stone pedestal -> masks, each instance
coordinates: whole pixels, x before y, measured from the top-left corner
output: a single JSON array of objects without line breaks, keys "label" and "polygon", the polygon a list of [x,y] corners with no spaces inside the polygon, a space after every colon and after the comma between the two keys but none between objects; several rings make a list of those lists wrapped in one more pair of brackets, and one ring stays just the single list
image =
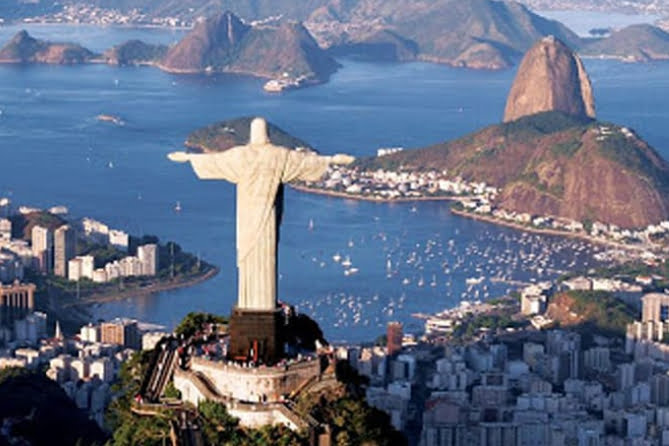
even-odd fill
[{"label": "stone pedestal", "polygon": [[232,312],[229,327],[230,339],[228,355],[230,359],[245,360],[259,360],[267,364],[273,364],[283,356],[283,338],[282,334],[283,320],[283,315],[279,309],[270,311],[244,309],[235,307]]}]

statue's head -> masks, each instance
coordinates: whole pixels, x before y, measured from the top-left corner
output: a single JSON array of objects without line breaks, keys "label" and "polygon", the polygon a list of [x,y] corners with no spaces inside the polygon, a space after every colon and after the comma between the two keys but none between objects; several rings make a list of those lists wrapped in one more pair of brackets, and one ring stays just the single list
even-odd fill
[{"label": "statue's head", "polygon": [[250,131],[250,137],[249,144],[254,145],[264,145],[269,144],[269,140],[266,121],[262,118],[256,118],[251,122]]}]

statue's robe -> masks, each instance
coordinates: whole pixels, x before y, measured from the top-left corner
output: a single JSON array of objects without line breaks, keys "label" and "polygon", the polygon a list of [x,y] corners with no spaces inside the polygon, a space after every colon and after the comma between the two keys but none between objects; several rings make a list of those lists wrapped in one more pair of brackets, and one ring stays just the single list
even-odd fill
[{"label": "statue's robe", "polygon": [[245,146],[238,146],[219,153],[189,155],[193,167],[198,177],[202,179],[226,180],[237,185],[236,236],[237,260],[239,277],[238,298],[238,308],[258,310],[272,310],[276,309],[277,284],[277,205],[277,195],[281,184],[298,180],[307,181],[318,181],[325,173],[332,158],[307,152],[301,152],[265,143],[259,144],[251,143]]}]

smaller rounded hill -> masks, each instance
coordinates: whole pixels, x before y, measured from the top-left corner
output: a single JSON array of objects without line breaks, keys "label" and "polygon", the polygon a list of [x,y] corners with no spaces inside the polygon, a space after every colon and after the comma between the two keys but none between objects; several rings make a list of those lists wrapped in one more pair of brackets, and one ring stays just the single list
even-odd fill
[{"label": "smaller rounded hill", "polygon": [[[218,122],[194,131],[188,135],[185,145],[192,150],[196,152],[208,153],[224,151],[236,146],[248,144],[250,133],[250,125],[254,117],[241,117]],[[268,130],[270,142],[275,145],[281,146],[296,150],[301,150],[316,151],[313,147],[304,141],[289,134],[285,131],[272,123],[268,122]]]}]

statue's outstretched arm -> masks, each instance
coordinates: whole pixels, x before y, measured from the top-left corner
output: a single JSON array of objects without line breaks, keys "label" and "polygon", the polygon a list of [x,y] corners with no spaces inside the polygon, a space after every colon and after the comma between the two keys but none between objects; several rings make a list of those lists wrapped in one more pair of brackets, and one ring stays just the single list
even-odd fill
[{"label": "statue's outstretched arm", "polygon": [[238,171],[240,160],[238,151],[229,150],[222,152],[206,154],[195,154],[183,152],[173,152],[168,154],[168,158],[172,161],[181,163],[190,162],[198,178],[203,179],[215,179],[226,180],[233,183],[237,183],[239,178]]},{"label": "statue's outstretched arm", "polygon": [[282,181],[289,182],[297,180],[304,181],[317,181],[326,173],[327,169],[330,164],[351,164],[355,159],[354,157],[347,155],[322,156],[317,154],[291,151],[288,157],[288,161]]}]

